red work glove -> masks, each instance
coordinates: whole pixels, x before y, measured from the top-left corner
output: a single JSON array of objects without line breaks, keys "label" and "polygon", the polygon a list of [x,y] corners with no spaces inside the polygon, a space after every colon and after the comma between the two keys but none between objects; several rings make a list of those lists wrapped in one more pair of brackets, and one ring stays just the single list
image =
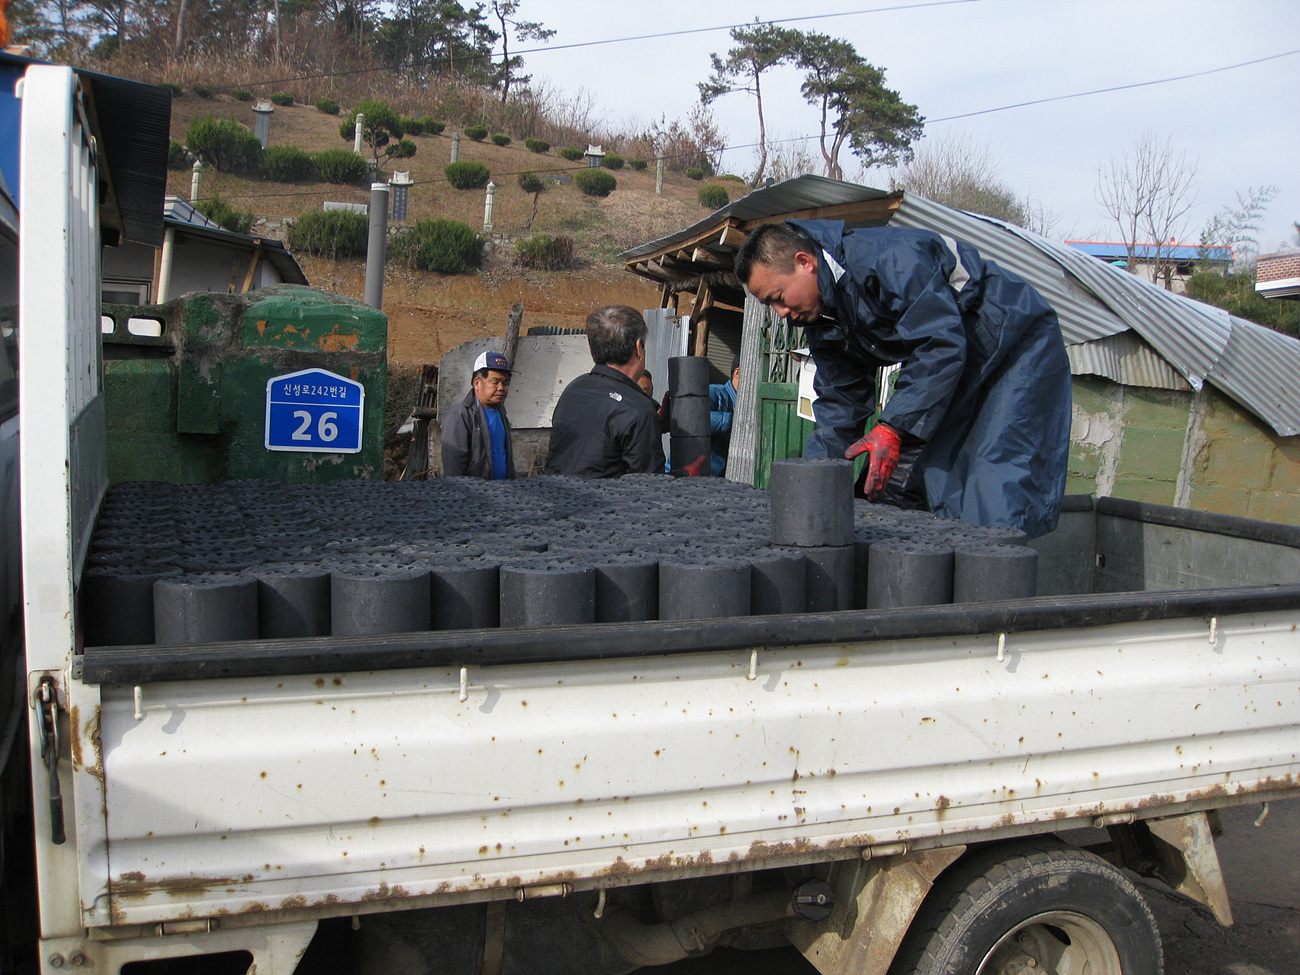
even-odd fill
[{"label": "red work glove", "polygon": [[696,460],[686,465],[683,469],[689,477],[698,477],[703,476],[702,469],[705,464],[707,459],[707,455],[700,455]]},{"label": "red work glove", "polygon": [[879,423],[865,436],[846,449],[845,458],[852,459],[864,452],[869,452],[870,458],[864,484],[864,489],[867,499],[873,501],[880,495],[893,473],[899,459],[901,440],[899,433],[884,423]]},{"label": "red work glove", "polygon": [[658,415],[663,426],[666,430],[670,422],[671,410],[670,393],[665,393],[662,399],[660,407],[658,411]]}]

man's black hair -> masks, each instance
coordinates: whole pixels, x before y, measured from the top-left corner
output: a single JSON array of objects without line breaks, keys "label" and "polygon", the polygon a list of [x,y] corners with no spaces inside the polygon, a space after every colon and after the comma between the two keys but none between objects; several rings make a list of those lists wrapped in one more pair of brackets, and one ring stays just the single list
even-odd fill
[{"label": "man's black hair", "polygon": [[645,341],[647,333],[647,326],[641,314],[630,306],[605,306],[592,312],[586,320],[586,330],[589,347],[594,364],[601,365],[622,366],[633,358],[637,340]]},{"label": "man's black hair", "polygon": [[795,253],[803,252],[818,256],[820,249],[810,236],[800,229],[787,223],[761,225],[751,232],[736,254],[734,265],[735,276],[747,286],[756,264],[771,268],[778,273],[785,274],[793,270]]}]

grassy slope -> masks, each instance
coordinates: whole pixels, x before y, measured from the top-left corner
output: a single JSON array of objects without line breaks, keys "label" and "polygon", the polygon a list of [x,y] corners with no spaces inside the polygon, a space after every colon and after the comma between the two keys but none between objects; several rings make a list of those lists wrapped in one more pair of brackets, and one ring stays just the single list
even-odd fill
[{"label": "grassy slope", "polygon": [[[619,188],[604,200],[586,197],[576,187],[552,185],[542,194],[531,231],[574,236],[581,255],[596,262],[615,263],[617,252],[679,229],[706,215],[695,199],[700,184],[678,175],[666,175],[663,195],[655,195],[653,165],[641,174],[626,168],[615,173]],[[520,137],[517,143],[501,148],[490,142],[461,141],[460,159],[484,162],[497,186],[493,233],[513,237],[525,235],[533,198],[517,187],[516,174],[525,170],[571,174],[584,165],[559,158],[556,147],[543,156],[526,150]],[[368,202],[369,188],[310,184],[283,184],[208,170],[203,177],[202,196],[219,195],[236,208],[268,217],[270,236],[282,218],[319,208],[323,201]],[[478,230],[482,228],[484,197],[482,190],[464,191],[452,189],[442,176],[453,146],[449,131],[439,136],[413,136],[418,149],[415,157],[397,162],[397,168],[409,171],[415,183],[409,194],[408,220],[445,217],[463,221]],[[313,106],[276,107],[271,119],[271,143],[294,145],[313,153],[326,148],[351,148],[339,134],[340,118],[319,113]],[[233,118],[253,128],[252,104],[220,98],[206,101],[188,93],[173,102],[172,136],[181,142],[192,119],[206,113]],[[169,175],[169,193],[189,198],[190,172],[180,170]],[[735,197],[740,184],[724,184]],[[384,160],[385,176],[395,167]]]}]

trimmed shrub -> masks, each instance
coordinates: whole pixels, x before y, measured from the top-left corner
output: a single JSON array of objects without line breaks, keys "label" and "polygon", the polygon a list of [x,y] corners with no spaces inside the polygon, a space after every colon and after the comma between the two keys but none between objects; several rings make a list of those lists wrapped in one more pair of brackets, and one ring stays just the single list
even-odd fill
[{"label": "trimmed shrub", "polygon": [[255,169],[263,149],[257,136],[239,123],[231,119],[215,119],[210,114],[194,120],[185,134],[185,144],[207,164],[223,172]]},{"label": "trimmed shrub", "polygon": [[176,170],[181,170],[190,167],[191,161],[188,152],[183,144],[174,140],[170,140],[167,165],[169,169]]},{"label": "trimmed shrub", "polygon": [[242,102],[248,102],[252,100],[253,96],[252,92],[244,89],[235,89],[230,92],[232,99]]},{"label": "trimmed shrub", "polygon": [[366,254],[368,246],[369,219],[367,215],[348,211],[328,211],[318,210],[305,213],[296,218],[287,235],[287,242],[291,250],[335,259]]},{"label": "trimmed shrub", "polygon": [[735,174],[724,174],[716,178],[722,181],[726,181],[735,182],[743,184],[747,184],[746,180],[740,176]]},{"label": "trimmed shrub", "polygon": [[578,161],[584,158],[584,152],[575,148],[570,147],[566,147],[559,150],[559,155],[563,158],[569,161]]},{"label": "trimmed shrub", "polygon": [[486,138],[488,134],[488,129],[484,126],[476,125],[467,127],[463,131],[464,135],[474,141],[481,141]]},{"label": "trimmed shrub", "polygon": [[690,167],[685,170],[685,175],[692,180],[702,180],[705,174],[703,169],[699,167]]},{"label": "trimmed shrub", "polygon": [[640,172],[647,170],[647,161],[639,158],[629,159],[628,164],[634,170]]},{"label": "trimmed shrub", "polygon": [[575,174],[574,183],[583,193],[589,196],[604,197],[616,189],[617,183],[616,178],[610,173],[603,170],[593,169],[586,169]]},{"label": "trimmed shrub", "polygon": [[517,182],[520,189],[529,194],[534,194],[542,192],[545,188],[545,183],[536,173],[529,171],[520,173],[517,178]]},{"label": "trimmed shrub", "polygon": [[394,237],[389,249],[395,260],[415,269],[451,274],[463,273],[479,266],[482,259],[482,245],[477,235],[468,225],[456,220],[439,218],[430,220],[423,220],[401,230]]},{"label": "trimmed shrub", "polygon": [[316,102],[315,106],[319,112],[329,115],[338,115],[340,111],[340,105],[335,99],[329,98],[324,98]]},{"label": "trimmed shrub", "polygon": [[355,185],[364,179],[369,170],[369,166],[365,158],[349,150],[338,148],[330,148],[317,153],[311,158],[323,181],[339,185]]},{"label": "trimmed shrub", "polygon": [[402,117],[400,122],[404,135],[410,135],[417,136],[424,134],[424,124],[422,120],[416,118]]},{"label": "trimmed shrub", "polygon": [[605,154],[602,163],[604,167],[610,170],[618,170],[622,169],[625,163],[624,158],[613,152]]},{"label": "trimmed shrub", "polygon": [[169,91],[173,98],[179,97],[184,93],[184,89],[180,85],[164,82],[159,84],[159,86]]},{"label": "trimmed shrub", "polygon": [[433,119],[431,116],[424,116],[419,119],[426,134],[435,135],[439,135],[445,130],[446,126],[444,122]]},{"label": "trimmed shrub", "polygon": [[503,147],[509,145],[512,140],[508,135],[502,134],[493,134],[491,137],[491,141],[497,145]]},{"label": "trimmed shrub", "polygon": [[295,101],[295,97],[291,94],[285,93],[278,93],[270,96],[270,99],[273,104],[284,107],[293,105]]},{"label": "trimmed shrub", "polygon": [[565,270],[575,266],[575,250],[573,238],[565,236],[553,237],[543,234],[536,235],[519,240],[516,247],[515,263],[520,266],[545,270]]},{"label": "trimmed shrub", "polygon": [[211,87],[200,85],[196,85],[192,87],[193,94],[203,99],[210,99],[213,94],[213,90]]},{"label": "trimmed shrub", "polygon": [[193,203],[194,208],[216,222],[222,227],[232,232],[242,234],[249,234],[251,230],[255,217],[254,213],[236,210],[218,196],[209,199],[197,201]]},{"label": "trimmed shrub", "polygon": [[309,180],[314,177],[316,169],[310,154],[296,146],[274,145],[261,150],[260,171],[265,178],[278,182],[292,182]]},{"label": "trimmed shrub", "polygon": [[475,189],[484,187],[490,179],[490,173],[487,167],[479,162],[462,160],[447,165],[444,170],[444,174],[449,183],[456,189]]},{"label": "trimmed shrub", "polygon": [[698,192],[697,197],[699,204],[709,210],[716,210],[727,205],[730,201],[729,194],[725,188],[716,184],[709,184],[701,187]]},{"label": "trimmed shrub", "polygon": [[548,152],[551,144],[544,140],[532,138],[525,138],[524,143],[526,148],[534,153],[543,154]]}]

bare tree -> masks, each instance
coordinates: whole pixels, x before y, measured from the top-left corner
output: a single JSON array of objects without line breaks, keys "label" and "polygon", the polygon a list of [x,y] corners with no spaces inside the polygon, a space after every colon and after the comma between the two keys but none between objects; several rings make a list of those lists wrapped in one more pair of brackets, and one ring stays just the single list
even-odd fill
[{"label": "bare tree", "polygon": [[1154,132],[1147,131],[1135,145],[1133,151],[1098,168],[1097,198],[1104,211],[1117,225],[1126,248],[1128,269],[1136,272],[1135,259],[1139,254],[1151,263],[1154,280],[1171,289],[1176,263],[1172,258],[1172,246],[1187,235],[1189,214],[1196,203],[1195,184],[1198,163],[1173,149],[1168,139],[1161,143]]},{"label": "bare tree", "polygon": [[816,172],[820,167],[806,140],[775,140],[770,143],[767,172],[768,176],[778,182],[786,179]]},{"label": "bare tree", "polygon": [[909,162],[890,172],[891,188],[908,191],[953,208],[996,218],[1025,228],[1044,236],[1049,235],[1057,222],[1056,216],[1028,196],[1020,197],[1002,180],[996,169],[989,146],[959,134],[920,143]]}]

